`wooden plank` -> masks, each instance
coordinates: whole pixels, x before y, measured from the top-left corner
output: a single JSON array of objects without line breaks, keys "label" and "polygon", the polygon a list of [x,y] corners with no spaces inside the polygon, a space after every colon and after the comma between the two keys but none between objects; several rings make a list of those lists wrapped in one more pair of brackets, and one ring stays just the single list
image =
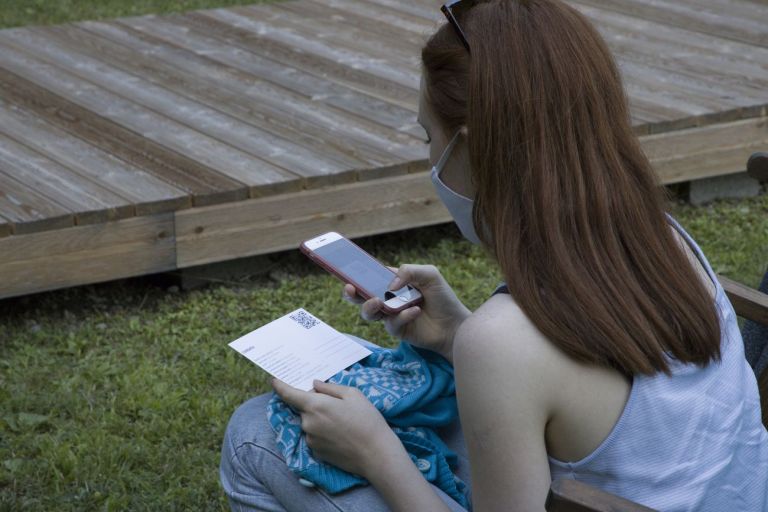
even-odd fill
[{"label": "wooden plank", "polygon": [[[355,181],[356,169],[368,167],[369,163],[365,155],[358,155],[359,151],[340,151],[326,139],[305,131],[288,129],[275,118],[260,112],[261,106],[244,104],[242,96],[228,92],[226,88],[206,85],[205,80],[163,65],[155,59],[143,59],[140,54],[76,28],[75,27],[45,27],[45,37],[81,58],[86,56],[92,59],[91,63],[100,62],[115,73],[125,72],[131,75],[141,77],[142,84],[141,91],[154,92],[146,84],[158,85],[157,90],[164,91],[173,107],[181,105],[182,111],[194,104],[199,105],[194,117],[218,116],[223,123],[225,114],[235,122],[231,139],[241,140],[236,146],[257,156],[264,152],[278,156],[271,162],[305,176],[307,187],[326,185],[333,183]],[[264,138],[257,147],[253,147],[250,139]],[[224,133],[207,132],[224,140]],[[147,99],[142,97],[142,103],[147,104]]]},{"label": "wooden plank", "polygon": [[245,7],[235,7],[224,9],[215,9],[207,11],[200,11],[188,14],[185,18],[215,20],[228,26],[236,28],[260,39],[266,39],[281,42],[292,46],[312,55],[347,64],[357,69],[363,70],[372,75],[395,83],[404,87],[417,90],[419,86],[419,73],[411,69],[405,69],[400,65],[392,65],[380,59],[373,58],[366,52],[325,42],[297,31],[283,28],[249,15],[253,10]]},{"label": "wooden plank", "polygon": [[[329,136],[342,138],[362,147],[375,158],[414,158],[414,145],[419,148],[418,153],[423,157],[423,147],[419,144],[423,139],[423,132],[413,137],[399,131],[394,132],[381,124],[377,117],[375,123],[360,115],[359,111],[349,112],[325,101],[328,96],[338,96],[338,89],[327,82],[285,66],[279,68],[280,85],[268,81],[270,68],[246,72],[210,58],[212,52],[235,50],[214,40],[215,48],[205,47],[198,53],[176,46],[178,41],[176,37],[173,44],[144,34],[124,26],[93,22],[79,25],[83,29],[116,42],[197,78],[202,78],[219,87],[240,95],[248,98],[268,115],[298,130],[311,131],[317,127],[322,129],[327,143]],[[299,94],[288,88],[298,81],[302,83],[304,94]],[[250,52],[240,52],[246,54],[235,59],[239,63],[250,58],[261,59]],[[362,102],[371,99],[360,95],[357,101]],[[383,106],[377,104],[374,109],[378,115]],[[264,59],[272,67],[277,63]],[[305,80],[320,82],[304,84]],[[292,80],[284,80],[291,74]]]},{"label": "wooden plank", "polygon": [[390,9],[394,11],[398,11],[416,17],[420,17],[428,21],[432,21],[445,22],[446,19],[440,10],[440,6],[434,3],[410,1],[406,2],[399,0],[360,0],[362,1]]},{"label": "wooden plank", "polygon": [[741,20],[745,20],[760,21],[768,23],[768,13],[766,13],[766,4],[765,0],[680,0],[681,4],[704,7],[708,13],[712,13],[713,15],[728,16]]},{"label": "wooden plank", "polygon": [[185,193],[146,173],[142,170],[131,166],[109,154],[49,124],[26,111],[0,100],[0,132],[58,163],[114,193],[110,195],[104,194],[102,201],[108,204],[112,203],[116,194],[134,203],[134,213],[138,215],[167,211],[190,206],[189,198]]},{"label": "wooden plank", "polygon": [[681,97],[686,88],[695,95],[709,99],[715,106],[712,110],[726,110],[730,108],[765,104],[767,98],[765,87],[768,82],[768,75],[760,64],[746,62],[730,61],[730,57],[719,53],[712,47],[706,51],[706,55],[699,57],[697,53],[701,51],[684,45],[650,39],[646,34],[639,35],[613,29],[603,28],[601,32],[614,53],[618,55],[620,64],[635,63],[649,68],[661,86],[672,81],[681,86],[676,96]]},{"label": "wooden plank", "polygon": [[[425,41],[440,25],[439,21],[428,19],[382,5],[356,0],[306,0],[300,4],[293,2],[282,2],[278,4],[270,4],[270,8],[278,8],[294,11],[298,14],[302,11],[307,10],[307,5],[317,5],[310,11],[315,17],[326,11],[326,15],[351,25],[363,27],[368,31],[376,32],[384,36],[405,32],[411,34],[407,39],[412,45],[411,52],[416,54]],[[658,106],[646,98],[631,97],[633,123],[638,125],[645,123],[661,121],[669,116],[669,112],[665,115],[658,112]],[[404,39],[399,34],[397,39]]]},{"label": "wooden plank", "polygon": [[694,2],[682,0],[658,0],[648,1],[626,0],[578,0],[581,2],[606,9],[610,9],[637,18],[648,20],[683,29],[696,31],[708,35],[758,46],[768,47],[768,11],[764,8],[747,8],[750,4],[746,2],[725,2],[721,0],[709,2],[700,0]]},{"label": "wooden plank", "polygon": [[[204,135],[186,126],[77,77],[67,71],[32,57],[19,48],[0,41],[0,69],[5,68],[55,93],[156,143],[193,158],[225,175],[246,184],[251,197],[300,189],[302,184],[300,176],[274,166],[224,143]],[[0,32],[0,40],[4,34],[18,29],[11,29]]]},{"label": "wooden plank", "polygon": [[293,31],[279,29],[224,9],[190,13],[182,18],[183,23],[198,29],[202,33],[239,46],[247,50],[280,62],[279,56],[286,54],[284,48],[291,48],[289,56],[298,53],[303,58],[282,61],[291,66],[301,66],[308,62],[314,64],[303,67],[326,79],[357,89],[377,98],[383,99],[407,108],[414,108],[418,103],[419,76],[411,72],[404,71],[400,67],[378,62],[362,52],[344,50]]},{"label": "wooden plank", "polygon": [[311,151],[286,139],[279,137],[213,109],[204,106],[151,83],[143,78],[123,71],[78,52],[72,47],[63,48],[59,41],[51,39],[45,30],[22,29],[0,32],[0,39],[12,42],[38,58],[68,71],[86,80],[192,128],[199,132],[214,138],[275,166],[304,177],[310,176],[319,180],[323,177],[343,176],[345,170],[356,165],[357,161]]},{"label": "wooden plank", "polygon": [[[634,18],[603,7],[601,2],[591,0],[585,3],[569,2],[592,21],[607,41],[618,61],[633,60],[652,67],[657,67],[664,73],[690,75],[692,87],[698,82],[725,91],[725,97],[738,101],[757,97],[764,101],[768,84],[764,81],[768,62],[764,49],[686,30],[667,26],[661,23]],[[415,6],[408,6],[408,10],[415,9],[429,19],[424,13],[429,13],[435,6],[428,0],[414,0]],[[389,0],[370,0],[378,3],[400,5]],[[724,96],[720,94],[716,98]]]},{"label": "wooden plank", "polygon": [[0,162],[0,210],[5,218],[11,222],[11,229],[14,234],[32,233],[45,230],[69,227],[74,224],[74,217],[71,211],[45,196],[13,178],[5,167]]},{"label": "wooden plank", "polygon": [[[420,74],[420,62],[419,51],[429,37],[439,26],[439,22],[433,22],[382,6],[359,1],[345,0],[306,0],[301,2],[287,1],[261,5],[248,5],[236,11],[246,16],[270,23],[270,27],[279,27],[309,35],[314,38],[333,42],[338,46],[354,49],[358,48],[377,58],[408,66]],[[633,66],[628,73],[624,68],[624,73],[630,77],[632,89],[640,89],[632,98],[634,107],[633,118],[639,123],[655,122],[710,111],[698,103],[694,105],[691,100],[700,98],[691,92],[695,87],[678,90],[680,94],[660,106],[658,100],[659,92],[644,88],[649,71]],[[668,95],[669,85],[660,93]]]},{"label": "wooden plank", "polygon": [[387,25],[373,22],[367,18],[350,13],[302,1],[284,1],[265,4],[251,4],[235,11],[247,17],[268,23],[271,28],[280,27],[316,39],[330,42],[337,48],[342,48],[352,51],[361,51],[380,62],[390,63],[418,75],[420,71],[420,60],[419,50],[426,41],[428,34],[418,36],[408,31]]},{"label": "wooden plank", "polygon": [[[722,120],[731,120],[755,115],[754,104],[762,105],[767,101],[766,87],[742,86],[743,73],[728,75],[728,84],[702,75],[700,70],[688,61],[699,56],[687,47],[683,50],[678,49],[675,41],[663,41],[660,48],[654,48],[652,52],[645,52],[643,44],[627,44],[622,42],[633,37],[649,38],[648,33],[654,33],[645,27],[641,30],[628,23],[619,30],[606,26],[602,19],[593,19],[614,53],[624,77],[634,123],[650,123],[654,125],[647,130],[656,132],[687,127],[706,122],[707,117],[727,110],[729,115],[723,115]],[[434,6],[426,0],[415,0],[411,6],[386,1],[373,3],[354,1],[354,5],[367,6],[360,12],[374,17],[386,14],[390,22],[407,26],[415,19],[420,19],[429,26],[433,17]],[[741,62],[740,70],[755,68],[755,63]],[[345,0],[313,0],[326,4],[340,2],[344,5]],[[722,63],[718,62],[712,69],[722,70]],[[699,52],[704,54],[711,53],[712,44],[708,43],[710,50]],[[609,16],[618,16],[615,12],[605,11]],[[660,58],[665,65],[656,65]],[[594,13],[586,13],[590,17],[594,18]],[[605,12],[591,9],[599,14]],[[699,34],[691,33],[698,38]]]},{"label": "wooden plank", "polygon": [[[352,14],[358,17],[365,17],[372,21],[374,26],[379,25],[383,31],[388,32],[395,30],[410,32],[414,35],[427,38],[436,30],[445,19],[437,16],[432,20],[427,20],[423,17],[410,15],[388,7],[358,0],[303,0],[302,5],[309,5],[314,4],[321,7],[328,8],[333,16],[345,16]],[[289,2],[281,2],[286,5]]]},{"label": "wooden plank", "polygon": [[177,212],[176,216],[177,262],[179,268],[288,249],[295,249],[301,241],[324,230],[336,230],[352,237],[373,234],[449,221],[451,217],[437,197],[427,172],[343,185],[320,191],[306,191],[277,197],[249,200],[230,205],[218,205]]},{"label": "wooden plank", "polygon": [[737,315],[761,324],[768,326],[768,295],[724,276],[718,274],[718,278],[735,310]]},{"label": "wooden plank", "polygon": [[745,171],[746,158],[753,152],[768,147],[768,118],[762,117],[700,127],[667,133],[644,136],[640,138],[643,149],[650,159],[662,182],[667,184]]},{"label": "wooden plank", "polygon": [[748,45],[726,40],[627,16],[617,12],[603,9],[580,3],[571,4],[593,21],[602,34],[613,34],[607,39],[612,47],[623,41],[624,45],[616,53],[620,55],[628,51],[642,52],[646,55],[654,55],[659,59],[673,58],[681,70],[688,70],[703,79],[731,80],[722,84],[733,86],[752,86],[757,90],[764,86],[768,72],[768,49]]},{"label": "wooden plank", "polygon": [[[228,20],[238,26],[248,26],[248,23],[254,24],[253,22],[269,24],[269,31],[284,30],[291,36],[298,34],[303,34],[312,28],[314,22],[306,21],[302,21],[297,17],[289,18],[277,16],[274,12],[278,7],[278,4],[264,6],[264,11],[257,11],[257,6],[248,6],[234,11],[241,14],[245,17],[250,19],[250,22],[241,22],[239,23]],[[334,34],[349,32],[349,30],[342,30],[343,25],[338,25],[338,31],[331,30],[333,27],[327,28],[318,33],[312,33],[310,40],[322,40],[324,41],[333,39],[335,46],[339,46],[340,39],[344,41],[345,48],[357,50],[354,46],[354,42],[359,40],[363,37],[362,33],[357,35],[347,36],[341,35],[334,38]],[[638,122],[649,122],[661,119],[657,112],[652,115],[647,115],[642,107],[634,109],[633,116]],[[420,34],[417,38],[410,37],[414,41],[418,41],[418,43],[408,47],[410,53],[418,64],[419,60],[418,53],[421,46],[426,39],[426,34]],[[385,44],[384,35],[381,40],[376,41],[372,40],[368,30],[365,30],[365,40],[371,39],[371,45],[366,46],[366,55],[369,55],[373,48],[379,45]],[[388,54],[389,47],[386,52],[379,52],[378,55],[373,55],[374,59],[385,60],[380,56]],[[389,27],[384,27],[383,34],[388,30],[391,37],[392,32],[396,32],[400,29],[393,27],[390,31]],[[295,5],[295,3],[288,2],[279,4],[279,8],[288,8],[288,5]],[[420,64],[416,68],[412,68],[415,75],[420,75]],[[263,32],[263,26],[258,24],[257,29],[260,36]],[[644,104],[644,99],[635,100],[635,104]],[[251,36],[246,34],[237,38],[241,40]],[[359,23],[362,16],[352,22],[355,24]],[[436,22],[425,25],[437,26]],[[265,14],[272,14],[268,18],[264,18]],[[323,26],[328,23],[323,22],[317,26]],[[231,28],[226,31],[228,34],[232,32]],[[304,10],[304,7],[301,8],[295,7],[295,9]],[[649,104],[645,102],[646,111]],[[321,51],[317,55],[323,55]],[[233,11],[231,8],[226,11]],[[390,38],[393,39],[402,39],[400,38]]]},{"label": "wooden plank", "polygon": [[570,479],[559,479],[552,482],[545,506],[547,512],[654,512],[654,510],[578,481]]},{"label": "wooden plank", "polygon": [[[396,32],[402,33],[406,32],[411,34],[410,41],[414,41],[414,48],[417,54],[430,35],[435,32],[445,20],[441,15],[433,16],[434,5],[430,4],[426,9],[431,13],[427,16],[417,15],[385,5],[357,0],[304,0],[301,5],[310,4],[316,4],[319,8],[327,10],[333,17],[346,18],[351,14],[356,17],[349,22],[358,25],[365,25],[367,30],[377,30],[384,35]],[[644,134],[648,131],[646,125],[650,123],[656,123],[665,119],[665,115],[660,113],[657,105],[645,98],[635,96],[629,98],[631,107],[631,115],[633,124],[638,134]],[[285,8],[292,6],[299,11],[297,2],[281,2],[277,4],[270,4],[276,7]],[[370,23],[365,23],[361,19],[367,19]],[[422,10],[417,11],[422,14]]]},{"label": "wooden plank", "polygon": [[55,94],[5,69],[0,75],[0,96],[49,123],[72,134],[138,168],[142,169],[190,195],[192,199],[192,204],[198,206],[248,198],[248,188],[242,183],[225,176],[187,156],[168,149],[144,137]]},{"label": "wooden plank", "polygon": [[135,208],[130,201],[106,189],[87,179],[68,168],[50,159],[9,137],[0,134],[0,167],[17,180],[49,197],[74,213],[74,224],[90,224],[134,216]]},{"label": "wooden plank", "polygon": [[[397,136],[408,134],[421,138],[424,132],[415,121],[416,102],[413,98],[404,109],[398,99],[394,102],[388,100],[392,91],[388,91],[386,97],[381,97],[369,75],[336,62],[315,58],[295,49],[266,40],[258,43],[259,51],[268,53],[264,56],[249,50],[250,44],[243,38],[225,31],[216,38],[194,27],[173,22],[169,17],[156,18],[143,17],[118,20],[98,28],[111,30],[110,37],[116,37],[113,29],[120,29],[151,43],[162,43],[162,47],[193,54],[208,66],[215,65],[215,73],[235,74],[242,80],[250,80],[255,89],[266,89],[270,95],[290,95],[290,103],[307,104],[306,100],[319,106],[327,106],[339,111],[353,114],[361,122],[369,121],[367,131],[374,131],[378,125],[394,129]],[[95,22],[82,22],[81,26],[93,31]],[[329,80],[328,76],[345,78],[341,82]],[[168,61],[170,53],[165,52],[158,55]],[[184,60],[180,54],[176,62]],[[195,22],[187,17],[187,21]]]},{"label": "wooden plank", "polygon": [[[351,89],[339,86],[317,77],[212,39],[198,41],[184,33],[181,38],[168,33],[169,40],[164,40],[122,25],[98,22],[82,22],[79,27],[126,46],[197,77],[204,77],[218,87],[229,90],[242,96],[238,103],[245,103],[252,108],[259,108],[283,122],[287,118],[291,128],[312,134],[318,126],[324,134],[324,138],[350,142],[364,149],[366,154],[375,159],[372,166],[387,166],[392,159],[410,160],[421,157],[413,153],[423,152],[423,148],[413,148],[413,141],[423,141],[423,131],[403,130],[400,121],[404,116],[410,116],[412,125],[416,124],[414,113],[397,108],[400,113],[397,119],[390,121],[388,111],[394,106]],[[175,46],[184,43],[185,49]]]},{"label": "wooden plank", "polygon": [[74,227],[31,234],[10,236],[0,239],[0,299],[42,291],[170,270],[175,269],[174,231],[173,212],[158,214],[119,220],[101,224]]},{"label": "wooden plank", "polygon": [[[618,64],[627,80],[633,84],[647,87],[656,95],[666,92],[667,96],[676,101],[684,101],[703,108],[710,112],[742,107],[746,105],[761,104],[766,102],[768,95],[763,91],[723,84],[711,79],[700,68],[696,74],[691,70],[681,70],[677,63],[673,65],[665,65],[628,47],[612,49],[618,56]],[[620,40],[618,34],[615,39]],[[613,42],[611,38],[609,45]]]},{"label": "wooden plank", "polygon": [[252,80],[247,84],[228,74],[218,81],[208,68],[202,67],[197,73],[184,71],[183,67],[189,56],[179,66],[176,61],[165,61],[150,53],[154,47],[134,38],[119,44],[74,26],[46,27],[46,31],[61,39],[64,44],[77,45],[79,53],[86,52],[95,59],[107,54],[111,65],[144,78],[158,85],[284,138],[289,139],[312,151],[326,153],[355,163],[342,173],[354,173],[361,169],[404,164],[413,159],[427,156],[424,147],[419,140],[409,137],[409,145],[379,139],[382,143],[375,146],[368,141],[376,140],[369,136],[359,137],[363,130],[352,130],[357,121],[349,116],[325,114],[320,122],[313,123],[311,113],[289,102],[285,94],[276,98],[263,95],[255,95]]}]

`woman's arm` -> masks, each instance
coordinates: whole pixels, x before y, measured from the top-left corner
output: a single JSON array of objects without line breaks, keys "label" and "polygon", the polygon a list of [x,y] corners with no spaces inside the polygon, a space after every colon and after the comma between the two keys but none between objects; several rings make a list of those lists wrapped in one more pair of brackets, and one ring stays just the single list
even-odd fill
[{"label": "woman's arm", "polygon": [[407,511],[420,510],[440,512],[450,511],[409,457],[402,443],[386,422],[381,414],[357,388],[315,381],[313,386],[317,392],[304,392],[277,379],[273,379],[272,384],[274,389],[281,398],[301,414],[301,425],[307,444],[317,458],[364,477],[378,490],[391,509],[395,511]]},{"label": "woman's arm", "polygon": [[392,452],[390,456],[378,462],[372,462],[365,476],[383,497],[390,509],[396,512],[426,511],[443,512],[450,512],[449,508],[434,491],[431,486],[414,464],[400,443],[398,453]]},{"label": "woman's arm", "polygon": [[544,511],[546,495],[551,482],[545,440],[545,431],[558,385],[556,374],[554,348],[532,325],[509,296],[495,296],[487,302],[458,329],[454,345],[454,365],[460,416],[471,464],[473,508],[476,512],[519,510]]}]

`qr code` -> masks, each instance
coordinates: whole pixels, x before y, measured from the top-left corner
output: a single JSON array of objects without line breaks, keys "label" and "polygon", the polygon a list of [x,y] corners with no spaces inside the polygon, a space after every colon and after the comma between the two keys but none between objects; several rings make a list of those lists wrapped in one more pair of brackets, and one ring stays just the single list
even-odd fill
[{"label": "qr code", "polygon": [[310,329],[319,323],[319,320],[315,318],[309,314],[303,311],[299,311],[289,316],[290,318],[300,325],[306,329]]}]

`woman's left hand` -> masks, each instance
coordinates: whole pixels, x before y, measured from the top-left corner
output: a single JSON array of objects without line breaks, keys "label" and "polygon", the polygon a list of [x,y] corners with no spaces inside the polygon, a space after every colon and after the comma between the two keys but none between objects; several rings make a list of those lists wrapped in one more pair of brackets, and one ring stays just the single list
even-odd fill
[{"label": "woman's left hand", "polygon": [[301,414],[301,427],[305,434],[305,438],[315,457],[351,473],[366,477],[371,466],[396,451],[404,448],[381,414],[357,388],[314,380],[313,386],[316,392],[307,392],[297,389],[278,379],[272,379],[272,386],[279,397]]}]

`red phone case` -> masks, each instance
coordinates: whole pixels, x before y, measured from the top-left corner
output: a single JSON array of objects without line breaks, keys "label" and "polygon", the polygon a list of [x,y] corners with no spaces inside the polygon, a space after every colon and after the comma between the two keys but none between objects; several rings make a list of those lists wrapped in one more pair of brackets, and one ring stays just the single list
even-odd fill
[{"label": "red phone case", "polygon": [[[340,272],[328,262],[308,248],[306,246],[304,241],[300,246],[300,251],[313,261],[330,273],[335,276],[343,282],[352,284],[356,290],[364,299],[368,300],[374,296],[350,277]],[[409,307],[421,304],[422,298],[421,296],[394,309],[383,303],[382,309],[388,314],[395,314]],[[376,264],[381,265],[381,263],[368,253],[346,237],[342,237],[347,241],[353,245],[364,254],[373,260]],[[393,279],[396,274],[392,271]]]}]

